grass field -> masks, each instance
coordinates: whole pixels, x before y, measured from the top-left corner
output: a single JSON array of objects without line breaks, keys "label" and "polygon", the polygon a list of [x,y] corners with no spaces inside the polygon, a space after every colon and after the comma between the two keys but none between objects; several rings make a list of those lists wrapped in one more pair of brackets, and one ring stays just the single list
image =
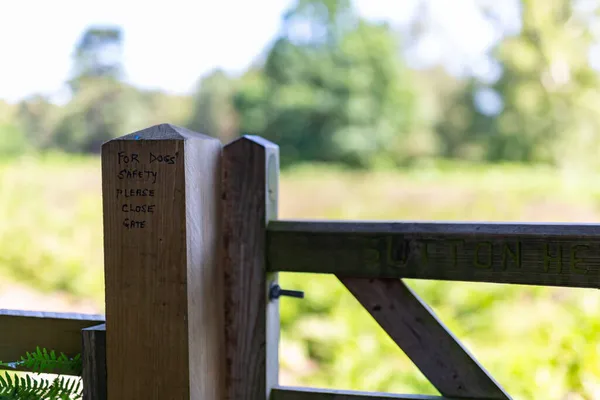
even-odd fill
[{"label": "grass field", "polygon": [[[409,170],[360,173],[320,166],[300,167],[283,172],[280,190],[280,218],[341,219],[479,220],[496,221],[596,222],[600,219],[600,181],[593,175],[559,173],[550,169],[509,165],[488,167],[443,163]],[[596,290],[528,287],[505,285],[410,281],[410,285],[429,303],[442,319],[515,399],[600,399],[600,293]],[[42,292],[62,293],[92,301],[102,313],[102,227],[99,159],[51,155],[43,158],[25,158],[0,165],[0,292],[15,282],[28,285]],[[282,286],[306,291],[305,300],[282,299],[281,381],[287,384],[412,393],[437,393],[333,276],[283,274]]]}]

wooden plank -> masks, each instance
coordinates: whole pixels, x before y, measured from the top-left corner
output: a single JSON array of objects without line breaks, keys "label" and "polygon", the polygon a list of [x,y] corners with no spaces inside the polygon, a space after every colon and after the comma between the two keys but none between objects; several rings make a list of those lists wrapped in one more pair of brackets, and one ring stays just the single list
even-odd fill
[{"label": "wooden plank", "polygon": [[268,266],[270,271],[328,273],[356,277],[391,278],[408,278],[576,287],[600,288],[600,225],[471,223],[371,222],[324,222],[274,221],[269,225],[268,240]]},{"label": "wooden plank", "polygon": [[222,267],[225,275],[225,315],[227,359],[226,387],[227,393],[226,400],[249,400],[268,399],[272,388],[278,384],[279,309],[277,300],[268,301],[268,285],[277,281],[277,274],[266,275],[266,222],[277,217],[279,150],[276,145],[255,136],[245,136],[225,146],[223,154],[223,188],[224,210],[223,247],[224,251]]},{"label": "wooden plank", "polygon": [[107,400],[107,390],[106,349],[106,323],[88,328],[82,329],[82,348],[83,346],[82,358],[83,400]]},{"label": "wooden plank", "polygon": [[217,140],[170,124],[162,124],[107,142],[102,148],[105,274],[107,341],[108,392],[113,399],[190,399],[223,400],[223,339],[222,276],[217,264],[219,243],[221,143]]},{"label": "wooden plank", "polygon": [[510,398],[498,384],[440,321],[429,307],[408,287],[398,279],[375,279],[339,277],[340,280],[350,291],[377,322],[414,363],[442,395],[450,397],[505,400]]},{"label": "wooden plank", "polygon": [[[81,333],[82,329],[104,322],[104,316],[100,315],[27,311],[0,309],[0,360],[6,363],[17,361],[28,352],[34,352],[38,346],[72,357],[82,352]],[[72,374],[72,371],[61,371],[65,374]],[[26,370],[21,368],[18,370]]]},{"label": "wooden plank", "polygon": [[458,400],[460,399],[444,397],[424,395],[379,393],[323,389],[292,387],[277,387],[273,389],[273,394],[271,400],[386,400],[390,399],[403,400]]}]

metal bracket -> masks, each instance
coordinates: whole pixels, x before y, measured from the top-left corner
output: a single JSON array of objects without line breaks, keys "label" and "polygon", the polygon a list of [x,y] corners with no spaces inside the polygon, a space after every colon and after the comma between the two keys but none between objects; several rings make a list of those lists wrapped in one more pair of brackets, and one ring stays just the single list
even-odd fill
[{"label": "metal bracket", "polygon": [[269,300],[275,300],[282,296],[292,297],[297,298],[304,298],[304,291],[289,290],[283,289],[276,283],[272,283],[269,290]]}]

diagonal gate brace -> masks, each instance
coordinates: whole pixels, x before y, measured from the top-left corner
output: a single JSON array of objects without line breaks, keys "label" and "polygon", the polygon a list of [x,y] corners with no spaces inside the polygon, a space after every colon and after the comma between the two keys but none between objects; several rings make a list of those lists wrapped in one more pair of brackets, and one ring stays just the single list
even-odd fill
[{"label": "diagonal gate brace", "polygon": [[493,400],[510,399],[510,397],[444,325],[433,312],[405,283],[398,279],[378,278],[374,279],[337,276],[338,278],[395,342],[406,354],[443,396],[471,399]]}]

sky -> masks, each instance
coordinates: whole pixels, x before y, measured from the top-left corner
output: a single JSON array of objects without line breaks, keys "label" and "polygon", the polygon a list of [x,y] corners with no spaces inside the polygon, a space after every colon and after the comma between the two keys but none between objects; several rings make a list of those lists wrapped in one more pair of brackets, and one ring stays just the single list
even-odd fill
[{"label": "sky", "polygon": [[[218,67],[237,74],[242,71],[265,49],[279,32],[282,14],[293,4],[294,0],[170,0],[166,1],[138,0],[105,0],[101,2],[86,0],[7,0],[0,9],[0,99],[13,103],[38,93],[44,94],[59,102],[66,98],[67,92],[64,84],[71,74],[73,49],[87,27],[95,25],[119,25],[124,31],[124,64],[126,81],[142,88],[160,89],[172,93],[190,93],[197,84],[199,77]],[[474,60],[490,47],[498,35],[477,14],[473,0],[428,0],[438,32],[425,39],[419,51],[420,59],[430,63],[445,57],[450,65],[460,63],[477,64]],[[405,24],[415,15],[418,0],[354,0],[355,6],[362,15],[373,20],[384,20],[396,25]],[[494,66],[478,63],[486,71]]]}]

